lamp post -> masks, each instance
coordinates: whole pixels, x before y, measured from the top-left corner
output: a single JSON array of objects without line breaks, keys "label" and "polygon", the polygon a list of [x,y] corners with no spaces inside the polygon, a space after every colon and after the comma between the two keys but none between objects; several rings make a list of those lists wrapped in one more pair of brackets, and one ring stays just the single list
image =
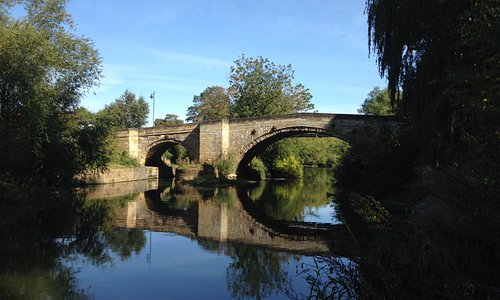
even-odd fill
[{"label": "lamp post", "polygon": [[152,117],[152,125],[154,128],[155,116],[155,97],[156,99],[155,91],[153,91],[153,92],[150,96],[150,100],[151,98],[153,102]]}]

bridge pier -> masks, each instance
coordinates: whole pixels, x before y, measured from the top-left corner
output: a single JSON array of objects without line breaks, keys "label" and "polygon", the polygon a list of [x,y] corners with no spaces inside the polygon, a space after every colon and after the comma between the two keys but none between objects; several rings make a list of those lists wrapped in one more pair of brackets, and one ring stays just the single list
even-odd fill
[{"label": "bridge pier", "polygon": [[229,150],[230,134],[230,124],[228,119],[223,119],[221,120],[214,120],[201,123],[199,129],[199,162],[204,163],[213,164],[222,155],[227,154]]}]

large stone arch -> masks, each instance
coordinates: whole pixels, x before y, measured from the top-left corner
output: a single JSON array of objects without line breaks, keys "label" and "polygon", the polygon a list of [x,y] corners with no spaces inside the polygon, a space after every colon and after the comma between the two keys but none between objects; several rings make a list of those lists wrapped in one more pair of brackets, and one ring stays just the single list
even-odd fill
[{"label": "large stone arch", "polygon": [[349,142],[349,138],[334,130],[322,128],[306,126],[294,126],[292,127],[286,127],[273,130],[256,138],[251,142],[242,148],[242,150],[238,153],[237,158],[238,165],[236,170],[236,174],[239,174],[250,162],[256,155],[260,153],[268,146],[282,139],[290,137],[334,137]]}]

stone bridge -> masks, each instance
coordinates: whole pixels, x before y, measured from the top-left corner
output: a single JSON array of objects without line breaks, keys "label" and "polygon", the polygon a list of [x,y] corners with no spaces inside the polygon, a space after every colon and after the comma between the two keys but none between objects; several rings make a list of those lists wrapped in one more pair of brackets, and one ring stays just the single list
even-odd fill
[{"label": "stone bridge", "polygon": [[128,152],[131,157],[137,158],[141,165],[158,167],[162,165],[161,155],[169,148],[176,144],[182,144],[189,152],[192,159],[205,164],[211,164],[224,154],[231,153],[236,155],[238,165],[237,173],[243,168],[247,166],[251,159],[269,145],[281,139],[289,137],[336,137],[348,142],[354,138],[358,132],[367,126],[372,125],[382,127],[395,125],[397,121],[394,117],[387,117],[360,115],[317,113],[299,113],[286,115],[233,119],[212,120],[199,123],[147,128],[131,129],[117,133],[120,147]]}]

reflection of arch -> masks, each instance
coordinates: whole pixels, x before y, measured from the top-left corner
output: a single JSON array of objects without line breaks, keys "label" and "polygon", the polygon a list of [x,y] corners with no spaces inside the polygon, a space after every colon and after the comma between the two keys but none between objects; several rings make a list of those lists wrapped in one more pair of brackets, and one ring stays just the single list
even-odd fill
[{"label": "reflection of arch", "polygon": [[249,164],[253,157],[264,150],[268,146],[277,141],[289,137],[333,137],[348,141],[347,137],[335,131],[315,127],[299,126],[289,127],[271,130],[270,132],[258,137],[241,150],[238,156],[238,160],[239,162],[236,173],[238,173]]}]

